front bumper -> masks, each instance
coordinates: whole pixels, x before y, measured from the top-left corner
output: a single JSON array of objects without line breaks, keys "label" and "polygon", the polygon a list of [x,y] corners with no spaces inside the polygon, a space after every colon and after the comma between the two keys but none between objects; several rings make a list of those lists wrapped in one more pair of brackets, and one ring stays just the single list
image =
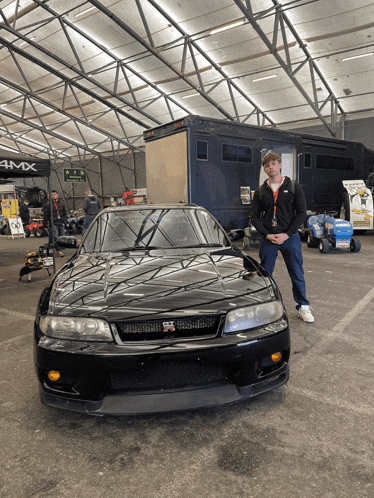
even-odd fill
[{"label": "front bumper", "polygon": [[[287,321],[281,320],[273,326],[275,334],[250,339],[245,333],[206,340],[196,340],[160,345],[153,344],[130,346],[120,346],[116,344],[84,343],[51,339],[36,334],[34,357],[39,381],[41,401],[47,405],[69,410],[101,415],[106,414],[119,415],[164,412],[219,405],[247,399],[285,384],[289,377],[290,338]],[[51,370],[60,372],[61,376],[57,382],[48,380],[48,374]],[[276,352],[282,353],[282,360],[277,363],[270,361],[270,355]]]},{"label": "front bumper", "polygon": [[238,387],[233,384],[221,385],[200,389],[152,394],[138,394],[134,395],[122,394],[107,395],[99,401],[93,401],[67,398],[46,393],[41,387],[40,392],[41,401],[46,405],[67,410],[99,415],[123,415],[140,414],[186,410],[225,404],[248,399],[265,392],[279,387],[287,382],[289,377],[289,369],[268,380],[263,381],[251,386]]}]

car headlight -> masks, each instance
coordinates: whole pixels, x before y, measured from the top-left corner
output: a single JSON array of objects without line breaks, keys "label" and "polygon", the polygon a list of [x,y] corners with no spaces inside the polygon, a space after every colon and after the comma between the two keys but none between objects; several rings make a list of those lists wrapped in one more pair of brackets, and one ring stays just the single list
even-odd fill
[{"label": "car headlight", "polygon": [[281,301],[278,300],[265,303],[253,305],[253,306],[235,309],[227,313],[224,328],[224,333],[233,333],[262,326],[273,322],[282,318],[284,311]]},{"label": "car headlight", "polygon": [[44,335],[49,337],[62,339],[84,341],[113,341],[113,337],[109,325],[106,321],[100,319],[92,318],[77,317],[55,316],[47,315],[40,318],[39,326]]}]

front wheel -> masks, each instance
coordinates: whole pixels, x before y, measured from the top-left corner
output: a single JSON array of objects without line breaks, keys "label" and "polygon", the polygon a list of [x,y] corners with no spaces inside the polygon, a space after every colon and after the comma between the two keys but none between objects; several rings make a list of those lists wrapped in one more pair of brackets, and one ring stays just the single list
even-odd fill
[{"label": "front wheel", "polygon": [[43,232],[42,229],[38,229],[40,228],[36,229],[35,229],[34,233],[35,237],[39,237],[38,238],[43,236]]},{"label": "front wheel", "polygon": [[329,241],[325,238],[324,238],[319,241],[319,251],[322,253],[328,253],[329,251]]},{"label": "front wheel", "polygon": [[350,252],[359,252],[361,248],[361,244],[360,240],[356,238],[352,238],[350,242]]}]

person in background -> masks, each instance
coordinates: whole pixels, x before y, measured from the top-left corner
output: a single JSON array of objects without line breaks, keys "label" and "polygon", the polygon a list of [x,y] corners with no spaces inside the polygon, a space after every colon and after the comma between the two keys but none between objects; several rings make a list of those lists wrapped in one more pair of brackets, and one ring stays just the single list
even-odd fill
[{"label": "person in background", "polygon": [[98,198],[92,194],[92,192],[89,188],[85,192],[86,197],[84,203],[83,209],[85,213],[85,217],[82,234],[83,235],[96,216],[100,211],[102,207],[100,202]]},{"label": "person in background", "polygon": [[[55,247],[58,256],[63,257],[64,255],[61,251],[59,246],[58,246],[57,242],[53,243],[57,238],[57,237],[65,235],[65,225],[67,221],[67,214],[66,207],[64,202],[58,198],[58,193],[54,190],[51,191],[52,205],[52,215],[49,202],[44,206],[43,211],[43,227],[48,227],[49,237],[49,245],[53,245]],[[51,216],[53,216],[53,225],[54,233],[52,233]]]},{"label": "person in background", "polygon": [[19,214],[21,218],[23,226],[24,225],[28,225],[30,221],[30,213],[28,205],[29,205],[29,201],[25,199],[21,204],[19,210]]},{"label": "person in background", "polygon": [[298,229],[305,221],[307,214],[305,197],[301,186],[287,177],[282,177],[280,156],[270,151],[262,159],[262,164],[265,172],[269,178],[260,186],[255,191],[251,208],[251,219],[253,224],[262,237],[260,245],[260,255],[261,264],[268,273],[272,275],[279,250],[286,264],[287,269],[292,282],[293,296],[297,304],[298,316],[305,322],[315,322],[306,295],[306,288],[304,276],[301,243]]}]

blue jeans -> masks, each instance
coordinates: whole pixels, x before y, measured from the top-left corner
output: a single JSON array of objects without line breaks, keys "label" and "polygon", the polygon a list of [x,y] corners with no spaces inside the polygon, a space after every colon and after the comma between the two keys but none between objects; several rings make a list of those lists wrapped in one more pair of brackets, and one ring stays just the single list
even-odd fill
[{"label": "blue jeans", "polygon": [[290,237],[282,244],[277,245],[264,238],[261,239],[260,251],[259,253],[261,264],[266,271],[271,275],[272,275],[279,250],[282,255],[292,282],[292,288],[294,300],[297,304],[296,308],[299,309],[301,305],[309,305],[309,302],[306,298],[306,288],[303,267],[303,261],[300,238],[298,232]]},{"label": "blue jeans", "polygon": [[84,234],[94,219],[95,219],[96,215],[97,214],[90,215],[92,214],[86,214],[85,216],[83,228],[82,232],[82,236]]},{"label": "blue jeans", "polygon": [[[54,230],[54,237],[56,241],[57,237],[65,235],[65,227],[62,225],[55,225],[53,226]],[[50,246],[54,245],[55,249],[59,252],[60,248],[57,243],[53,244],[52,229],[52,228],[50,225],[48,229],[49,240],[48,242]]]}]

